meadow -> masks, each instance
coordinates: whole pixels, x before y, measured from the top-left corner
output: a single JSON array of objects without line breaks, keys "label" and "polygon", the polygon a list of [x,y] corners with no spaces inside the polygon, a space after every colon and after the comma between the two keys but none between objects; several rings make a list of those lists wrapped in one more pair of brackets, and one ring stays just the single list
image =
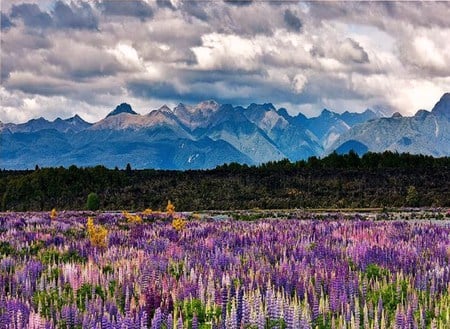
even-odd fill
[{"label": "meadow", "polygon": [[53,212],[0,213],[0,328],[194,328],[366,328],[381,329],[450,328],[450,225],[447,221],[367,220],[357,214],[350,216],[323,214],[318,218],[304,216],[300,219],[259,218],[248,221],[177,213],[169,206],[166,212],[119,213]]}]

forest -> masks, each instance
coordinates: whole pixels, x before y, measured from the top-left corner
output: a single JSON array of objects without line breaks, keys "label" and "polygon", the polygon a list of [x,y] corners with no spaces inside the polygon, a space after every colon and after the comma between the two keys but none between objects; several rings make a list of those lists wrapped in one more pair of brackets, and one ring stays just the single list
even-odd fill
[{"label": "forest", "polygon": [[98,208],[102,210],[126,210],[136,211],[149,208],[154,210],[163,209],[169,199],[175,204],[178,211],[207,210],[319,208],[450,207],[450,157],[435,158],[430,156],[403,154],[388,151],[383,153],[367,153],[360,157],[354,151],[344,155],[333,153],[321,159],[314,157],[293,163],[285,160],[253,166],[230,163],[208,170],[175,171],[150,169],[136,170],[131,167],[109,169],[103,166],[83,168],[76,167],[40,168],[24,171],[0,170],[0,207],[2,211],[62,210],[86,210],[89,193],[98,197]]}]

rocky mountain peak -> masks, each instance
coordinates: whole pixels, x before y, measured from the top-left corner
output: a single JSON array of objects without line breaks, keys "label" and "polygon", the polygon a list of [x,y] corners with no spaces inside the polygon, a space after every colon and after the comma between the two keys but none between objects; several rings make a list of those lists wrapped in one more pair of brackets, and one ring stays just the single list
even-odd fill
[{"label": "rocky mountain peak", "polygon": [[107,115],[107,117],[109,117],[123,113],[134,114],[132,115],[136,115],[138,114],[134,111],[132,109],[130,105],[126,103],[121,103],[121,104],[117,106],[114,110]]},{"label": "rocky mountain peak", "polygon": [[168,113],[172,113],[172,110],[165,104],[159,108],[158,111],[161,112]]},{"label": "rocky mountain peak", "polygon": [[450,93],[445,93],[432,109],[432,113],[435,114],[446,116],[448,118],[450,118]]},{"label": "rocky mountain peak", "polygon": [[206,100],[196,105],[195,108],[198,109],[202,110],[206,109],[217,110],[220,106],[221,105],[214,100]]}]

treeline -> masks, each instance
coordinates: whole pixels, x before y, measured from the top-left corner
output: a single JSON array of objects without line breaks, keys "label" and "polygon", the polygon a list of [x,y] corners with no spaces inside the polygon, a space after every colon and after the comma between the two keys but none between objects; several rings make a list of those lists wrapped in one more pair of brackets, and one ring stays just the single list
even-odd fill
[{"label": "treeline", "polygon": [[220,166],[211,170],[170,171],[166,170],[132,170],[131,165],[124,169],[108,169],[102,166],[83,168],[72,166],[68,168],[38,168],[26,171],[0,171],[0,193],[1,209],[16,211],[62,209],[74,210],[85,209],[87,197],[92,191],[98,195],[101,209],[120,210],[164,209],[168,200],[172,200],[178,210],[277,208],[313,208],[429,206],[450,206],[450,157],[436,158],[421,155],[399,154],[391,152],[378,153],[368,153],[361,157],[352,152],[345,155],[331,154],[323,159],[313,158],[292,163],[287,160],[266,163],[259,166],[250,166],[233,163]]}]

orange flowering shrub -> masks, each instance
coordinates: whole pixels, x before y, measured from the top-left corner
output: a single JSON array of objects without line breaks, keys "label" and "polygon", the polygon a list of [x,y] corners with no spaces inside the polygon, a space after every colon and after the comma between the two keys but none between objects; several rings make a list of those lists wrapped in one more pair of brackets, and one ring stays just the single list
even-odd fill
[{"label": "orange flowering shrub", "polygon": [[152,209],[148,208],[146,209],[142,212],[143,217],[144,216],[149,216],[153,214],[153,213]]},{"label": "orange flowering shrub", "polygon": [[123,211],[122,213],[125,219],[130,223],[142,223],[142,217],[138,215],[133,215],[127,212],[128,211]]},{"label": "orange flowering shrub", "polygon": [[106,248],[107,246],[107,241],[108,231],[104,226],[100,225],[94,225],[94,221],[92,217],[88,217],[87,223],[86,225],[89,239],[92,245],[98,247],[102,248]]},{"label": "orange flowering shrub", "polygon": [[54,220],[57,218],[57,212],[55,208],[53,208],[50,213],[50,217],[53,221]]},{"label": "orange flowering shrub", "polygon": [[173,216],[173,215],[175,212],[175,207],[171,202],[169,199],[167,206],[166,207],[166,211],[168,216]]},{"label": "orange flowering shrub", "polygon": [[185,228],[186,222],[183,218],[177,217],[172,220],[172,226],[175,230],[179,231]]}]

